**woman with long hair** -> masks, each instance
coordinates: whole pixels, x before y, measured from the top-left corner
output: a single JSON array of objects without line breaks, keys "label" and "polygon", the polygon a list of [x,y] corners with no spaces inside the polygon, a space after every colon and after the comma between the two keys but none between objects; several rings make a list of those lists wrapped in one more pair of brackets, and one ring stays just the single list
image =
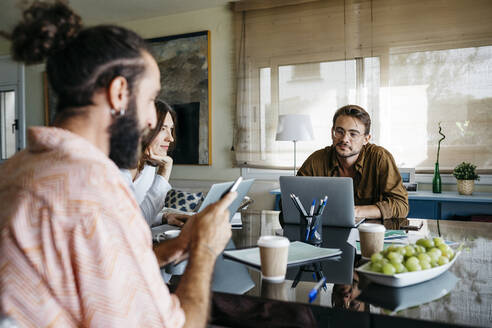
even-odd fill
[{"label": "woman with long hair", "polygon": [[131,186],[145,218],[150,227],[160,225],[165,223],[182,226],[187,217],[186,215],[170,214],[166,215],[159,212],[163,209],[167,192],[172,188],[169,182],[170,175],[172,170],[173,161],[168,152],[173,148],[175,140],[175,131],[176,115],[173,109],[165,102],[161,100],[156,100],[157,122],[156,127],[147,134],[142,140],[141,144],[142,154],[136,168],[129,170],[122,170],[128,182],[131,178]]}]

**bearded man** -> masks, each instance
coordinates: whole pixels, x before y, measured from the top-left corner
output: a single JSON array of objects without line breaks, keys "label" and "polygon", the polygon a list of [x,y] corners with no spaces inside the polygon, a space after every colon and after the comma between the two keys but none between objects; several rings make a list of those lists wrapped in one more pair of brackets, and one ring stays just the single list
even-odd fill
[{"label": "bearded man", "polygon": [[[124,28],[108,25],[83,28],[79,17],[63,1],[47,2],[35,1],[23,14],[23,19],[9,35],[13,59],[28,64],[45,62],[48,79],[59,100],[53,127],[33,127],[28,130],[28,146],[0,166],[0,303],[0,313],[9,316],[21,327],[183,327],[205,327],[209,305],[211,279],[215,261],[232,235],[227,208],[236,195],[232,192],[194,217],[183,229],[179,237],[159,245],[154,254],[149,228],[131,191],[121,176],[118,167],[131,168],[136,166],[141,135],[156,125],[155,99],[160,89],[160,72],[143,39],[135,33]],[[174,294],[170,293],[160,274],[159,266],[187,255],[189,259],[187,268]]]},{"label": "bearded man", "polygon": [[407,192],[403,185],[399,171],[393,158],[389,151],[380,146],[369,143],[371,137],[370,132],[371,120],[369,115],[362,107],[355,105],[348,105],[338,109],[334,114],[331,132],[333,145],[316,151],[308,157],[296,175],[305,176],[351,177],[353,180],[355,208],[355,216],[370,219],[406,218],[409,209]]}]

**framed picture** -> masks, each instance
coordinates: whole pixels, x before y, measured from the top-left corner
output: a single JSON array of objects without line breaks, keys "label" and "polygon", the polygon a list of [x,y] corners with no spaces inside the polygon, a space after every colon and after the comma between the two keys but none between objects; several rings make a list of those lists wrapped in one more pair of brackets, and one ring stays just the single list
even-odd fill
[{"label": "framed picture", "polygon": [[210,101],[211,97],[210,58],[210,31],[205,31],[162,37],[148,40],[160,70],[162,88],[159,97],[168,103],[177,113],[176,132],[176,143],[172,156],[175,164],[212,165],[211,150],[211,106]]},{"label": "framed picture", "polygon": [[52,91],[49,85],[46,72],[43,72],[44,104],[44,117],[45,125],[48,126],[52,124],[53,122],[56,111],[57,101],[56,95]]}]

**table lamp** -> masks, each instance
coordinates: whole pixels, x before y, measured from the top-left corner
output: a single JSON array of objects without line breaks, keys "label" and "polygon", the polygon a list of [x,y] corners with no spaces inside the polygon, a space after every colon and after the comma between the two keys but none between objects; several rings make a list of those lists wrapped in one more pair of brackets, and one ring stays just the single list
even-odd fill
[{"label": "table lamp", "polygon": [[296,141],[304,141],[313,140],[314,136],[311,122],[309,115],[299,114],[289,114],[285,115],[279,115],[279,119],[277,128],[276,141],[292,141],[294,144],[294,177],[296,174]]}]

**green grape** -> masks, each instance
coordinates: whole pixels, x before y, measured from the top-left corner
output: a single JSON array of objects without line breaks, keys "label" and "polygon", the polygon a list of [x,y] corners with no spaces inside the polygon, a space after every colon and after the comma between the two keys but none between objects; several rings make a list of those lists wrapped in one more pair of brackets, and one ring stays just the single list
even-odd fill
[{"label": "green grape", "polygon": [[382,272],[383,264],[382,266],[381,260],[380,262],[376,262],[371,264],[371,270],[375,272]]},{"label": "green grape", "polygon": [[454,255],[454,251],[450,248],[447,249],[442,251],[442,255],[446,257],[451,260],[452,259]]},{"label": "green grape", "polygon": [[421,246],[423,246],[427,249],[429,249],[435,247],[435,245],[433,241],[434,240],[429,239],[425,239],[424,244]]},{"label": "green grape", "polygon": [[436,248],[432,248],[427,252],[433,252],[438,254],[438,256],[441,256],[442,255],[442,251],[440,249]]},{"label": "green grape", "polygon": [[436,247],[437,245],[437,247],[441,245],[441,244],[445,244],[444,240],[440,237],[437,237],[433,238],[433,240]]},{"label": "green grape", "polygon": [[388,275],[392,275],[396,273],[396,271],[395,267],[391,264],[388,263],[383,266],[383,273]]},{"label": "green grape", "polygon": [[399,253],[396,251],[392,252],[390,252],[387,257],[390,261],[392,263],[396,263],[400,262],[400,264],[403,260],[403,256]]},{"label": "green grape", "polygon": [[403,257],[406,253],[406,251],[405,247],[398,247],[397,252],[401,254]]},{"label": "green grape", "polygon": [[415,250],[413,246],[409,245],[405,246],[405,251],[406,249],[405,255],[408,257],[410,257],[414,255],[415,254]]},{"label": "green grape", "polygon": [[436,267],[440,265],[437,263],[437,259],[436,261],[432,261],[430,262],[431,266],[432,267]]},{"label": "green grape", "polygon": [[408,270],[409,271],[413,272],[414,271],[420,271],[422,269],[420,264],[418,263],[416,264],[407,264],[406,266]]},{"label": "green grape", "polygon": [[397,263],[392,263],[392,264],[394,267],[396,271],[396,273],[401,273],[407,271],[406,267],[402,264],[404,263],[399,262]]},{"label": "green grape", "polygon": [[408,258],[406,262],[405,263],[406,267],[409,268],[409,266],[419,265],[419,261],[416,257],[412,256],[413,257]]},{"label": "green grape", "polygon": [[429,262],[430,264],[431,260],[431,259],[429,255],[425,253],[421,253],[417,255],[418,258],[420,263],[425,262]]},{"label": "green grape", "polygon": [[399,247],[395,245],[391,245],[386,249],[388,254],[391,252],[393,252],[397,251],[397,250]]},{"label": "green grape", "polygon": [[422,246],[426,248],[431,248],[435,246],[433,240],[422,238],[423,239],[419,239],[416,243],[417,245]]},{"label": "green grape", "polygon": [[441,250],[442,254],[443,253],[449,249],[451,248],[449,246],[445,244],[442,244],[437,247]]},{"label": "green grape", "polygon": [[420,245],[416,245],[415,248],[417,253],[426,253],[426,249],[425,247]]},{"label": "green grape", "polygon": [[425,261],[422,262],[421,260],[420,265],[422,269],[422,270],[426,270],[431,268],[432,267],[430,263]]},{"label": "green grape", "polygon": [[430,251],[425,254],[428,255],[431,260],[431,263],[432,261],[437,262],[438,259],[440,255],[439,254],[435,252],[430,252]]},{"label": "green grape", "polygon": [[444,256],[440,256],[438,260],[438,264],[441,265],[443,265],[449,263],[449,259],[448,258]]},{"label": "green grape", "polygon": [[382,260],[383,259],[383,255],[380,253],[374,253],[371,257],[371,262],[374,263]]},{"label": "green grape", "polygon": [[387,258],[383,258],[380,262],[382,263],[382,265],[390,263],[390,262]]}]

